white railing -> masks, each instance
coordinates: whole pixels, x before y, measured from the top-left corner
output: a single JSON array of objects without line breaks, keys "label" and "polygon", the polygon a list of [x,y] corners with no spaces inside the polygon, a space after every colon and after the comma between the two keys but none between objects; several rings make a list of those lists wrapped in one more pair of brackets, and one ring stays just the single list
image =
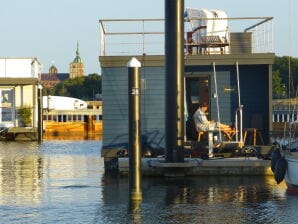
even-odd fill
[{"label": "white railing", "polygon": [[[150,55],[164,55],[165,41],[164,32],[164,19],[113,19],[109,20],[99,20],[100,42],[100,56],[125,55],[141,55],[145,54]],[[273,17],[239,17],[237,18],[222,18],[228,20],[227,33],[238,32],[252,32],[252,53],[274,53],[273,30]],[[193,31],[190,27],[190,21],[185,21],[185,40],[187,40],[187,32]],[[221,18],[211,18],[214,20],[221,20]],[[223,53],[228,54],[228,50]]]}]

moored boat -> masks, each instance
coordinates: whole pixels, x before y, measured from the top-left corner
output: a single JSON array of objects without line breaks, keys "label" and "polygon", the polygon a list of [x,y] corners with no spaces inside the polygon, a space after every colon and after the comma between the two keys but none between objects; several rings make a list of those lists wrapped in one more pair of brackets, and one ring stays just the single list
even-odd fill
[{"label": "moored boat", "polygon": [[292,122],[289,126],[289,132],[290,136],[288,144],[283,147],[278,148],[272,153],[271,166],[275,179],[278,184],[282,181],[285,180],[286,186],[287,184],[288,190],[287,188],[288,193],[293,193],[298,194],[298,140],[293,137],[295,136],[290,134],[295,130],[297,122]]},{"label": "moored boat", "polygon": [[287,169],[285,177],[286,185],[287,183],[288,187],[296,187],[298,193],[298,152],[288,152],[285,157],[287,162]]},{"label": "moored boat", "polygon": [[[287,162],[287,166],[285,178],[285,181],[288,188],[288,192],[298,194],[298,151],[288,151],[285,156]],[[296,144],[297,145],[298,147],[298,144]]]}]

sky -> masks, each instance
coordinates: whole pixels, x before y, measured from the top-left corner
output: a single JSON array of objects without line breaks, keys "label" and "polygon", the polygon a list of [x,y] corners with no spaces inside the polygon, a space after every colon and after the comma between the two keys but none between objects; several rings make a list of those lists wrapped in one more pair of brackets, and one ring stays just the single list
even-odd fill
[{"label": "sky", "polygon": [[[97,73],[100,74],[100,66],[98,59],[100,52],[99,19],[106,19],[149,18],[164,18],[164,0],[83,0],[0,0],[1,4],[0,11],[0,58],[36,57],[40,61],[43,66],[43,72],[47,73],[50,66],[54,64],[60,73],[69,73],[69,63],[74,60],[77,44],[79,42],[80,55],[85,65],[85,74]],[[277,56],[289,55],[294,57],[298,57],[298,45],[294,38],[298,37],[298,30],[294,10],[298,8],[298,0],[292,0],[188,0],[184,0],[185,7],[196,8],[217,9],[225,11],[229,17],[242,17],[265,16],[274,17],[273,23],[274,31],[274,50]]]}]

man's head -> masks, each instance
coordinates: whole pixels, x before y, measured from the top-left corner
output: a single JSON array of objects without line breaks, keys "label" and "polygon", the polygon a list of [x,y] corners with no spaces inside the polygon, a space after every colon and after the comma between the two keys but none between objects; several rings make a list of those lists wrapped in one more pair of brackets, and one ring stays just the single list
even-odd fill
[{"label": "man's head", "polygon": [[199,108],[200,107],[202,111],[206,112],[208,109],[208,103],[204,102],[202,102],[199,104]]},{"label": "man's head", "polygon": [[208,109],[208,104],[205,102],[201,102],[199,106],[202,108],[203,107],[207,107]]}]

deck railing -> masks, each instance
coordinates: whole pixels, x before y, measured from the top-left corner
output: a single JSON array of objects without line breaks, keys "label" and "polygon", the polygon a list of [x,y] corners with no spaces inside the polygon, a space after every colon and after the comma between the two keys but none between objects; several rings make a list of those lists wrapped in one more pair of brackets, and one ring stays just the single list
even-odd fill
[{"label": "deck railing", "polygon": [[[108,20],[99,20],[100,42],[100,56],[125,55],[141,55],[145,54],[150,55],[164,55],[165,38],[164,27],[164,19],[112,19]],[[230,46],[230,33],[251,33],[251,53],[274,53],[273,32],[273,17],[239,17],[235,18],[212,18],[211,20],[219,20],[224,19],[228,21],[228,27],[224,30],[218,31],[227,33],[226,37],[221,39],[223,47]],[[209,42],[205,42],[196,41],[195,46],[201,47],[205,50],[197,51],[197,53],[211,53],[205,49],[214,47],[214,53],[229,54],[229,50],[222,51],[215,33],[209,36],[214,38],[207,38],[201,37],[200,40],[217,40],[217,44],[215,41],[213,47]],[[189,32],[193,32],[190,21],[185,21],[185,49],[187,49]],[[200,18],[200,20],[209,20],[211,19],[204,19]]]}]

